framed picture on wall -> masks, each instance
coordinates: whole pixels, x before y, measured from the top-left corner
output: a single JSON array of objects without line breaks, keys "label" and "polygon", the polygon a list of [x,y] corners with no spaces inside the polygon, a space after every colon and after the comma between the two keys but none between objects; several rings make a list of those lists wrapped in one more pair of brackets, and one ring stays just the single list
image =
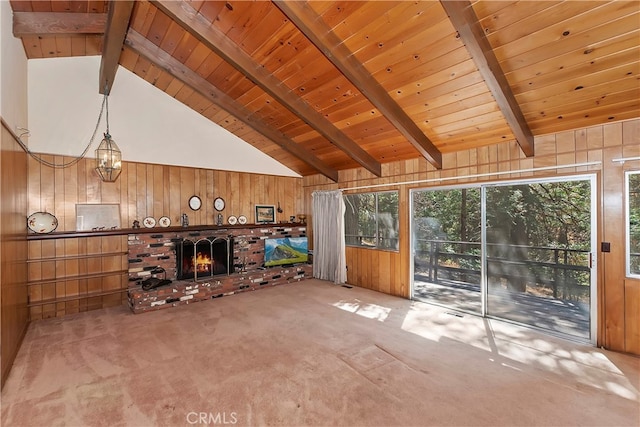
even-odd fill
[{"label": "framed picture on wall", "polygon": [[275,212],[275,205],[255,205],[255,216],[257,224],[262,223],[276,223]]}]

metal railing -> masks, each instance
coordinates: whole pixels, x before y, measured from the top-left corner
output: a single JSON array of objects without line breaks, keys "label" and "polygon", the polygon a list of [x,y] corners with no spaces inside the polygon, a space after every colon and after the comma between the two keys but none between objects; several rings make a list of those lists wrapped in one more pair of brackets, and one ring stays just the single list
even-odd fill
[{"label": "metal railing", "polygon": [[353,246],[371,248],[376,248],[394,250],[398,250],[399,241],[399,237],[372,236],[352,235],[345,234],[345,244],[348,246]]}]

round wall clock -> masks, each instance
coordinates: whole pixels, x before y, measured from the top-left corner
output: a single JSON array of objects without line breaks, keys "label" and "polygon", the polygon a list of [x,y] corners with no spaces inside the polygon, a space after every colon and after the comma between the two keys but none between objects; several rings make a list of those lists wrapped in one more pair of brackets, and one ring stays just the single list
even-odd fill
[{"label": "round wall clock", "polygon": [[214,207],[217,211],[221,211],[224,210],[225,206],[225,202],[223,198],[219,197],[217,197],[214,201]]},{"label": "round wall clock", "polygon": [[196,211],[200,209],[202,204],[201,200],[198,196],[194,195],[189,200],[189,206],[192,210]]}]

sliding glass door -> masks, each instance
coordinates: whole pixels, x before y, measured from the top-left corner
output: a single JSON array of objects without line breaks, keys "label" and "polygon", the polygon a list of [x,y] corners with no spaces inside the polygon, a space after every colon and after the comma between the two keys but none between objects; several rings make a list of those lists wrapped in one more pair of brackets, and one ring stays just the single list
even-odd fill
[{"label": "sliding glass door", "polygon": [[413,221],[413,264],[414,272],[413,297],[460,310],[481,314],[481,206],[480,187],[475,188],[457,188],[417,191],[413,192],[412,203]]},{"label": "sliding glass door", "polygon": [[591,181],[583,179],[558,181],[539,181],[527,183],[505,184],[486,187],[486,217],[485,221],[486,239],[487,315],[506,319],[567,335],[590,339],[591,289],[592,215]]},{"label": "sliding glass door", "polygon": [[495,183],[477,186],[412,191],[412,224],[413,272],[412,297],[459,310],[507,320],[584,340],[592,340],[594,336],[595,294],[592,249],[595,245],[595,219],[594,176],[582,176],[557,179]]}]

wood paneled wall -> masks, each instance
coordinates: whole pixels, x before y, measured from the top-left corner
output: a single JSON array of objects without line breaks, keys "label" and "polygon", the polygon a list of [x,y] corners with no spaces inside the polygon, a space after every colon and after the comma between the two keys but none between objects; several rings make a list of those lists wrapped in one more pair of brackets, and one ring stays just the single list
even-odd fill
[{"label": "wood paneled wall", "polygon": [[30,240],[28,246],[28,270],[29,316],[30,320],[64,316],[64,315],[123,304],[127,299],[128,279],[127,234],[114,236],[73,237],[45,240]]},{"label": "wood paneled wall", "polygon": [[[640,170],[640,161],[612,162],[616,158],[640,156],[640,120],[631,120],[566,132],[535,137],[535,157],[526,159],[515,142],[511,142],[443,155],[443,170],[437,170],[425,161],[420,159],[383,164],[383,176],[379,179],[362,169],[342,171],[336,185],[320,175],[304,177],[305,210],[311,213],[311,195],[312,191],[384,184],[390,185],[369,190],[364,189],[353,192],[362,192],[398,189],[400,197],[400,252],[389,252],[360,248],[347,248],[348,280],[350,284],[408,298],[410,291],[409,189],[424,188],[473,182],[586,173],[597,173],[599,185],[598,240],[611,242],[611,252],[598,254],[598,344],[613,350],[640,354],[640,328],[638,320],[640,309],[640,281],[625,279],[624,202],[624,170]],[[524,170],[528,169],[588,162],[601,161],[600,165],[562,168],[549,171],[517,172],[496,176],[457,179],[438,182],[438,178],[461,177],[471,175]],[[429,183],[393,184],[421,180],[435,180]],[[309,233],[312,234],[313,217],[309,215]]]},{"label": "wood paneled wall", "polygon": [[0,271],[1,353],[1,383],[4,384],[26,331],[28,323],[27,298],[27,270],[26,263],[27,255],[26,222],[25,212],[27,204],[27,155],[13,138],[12,134],[5,126],[3,121],[0,139]]},{"label": "wood paneled wall", "polygon": [[[113,183],[103,183],[94,172],[94,159],[84,159],[74,165],[64,168],[52,168],[30,158],[28,165],[28,180],[29,196],[27,215],[37,211],[46,211],[55,215],[60,223],[57,231],[76,231],[76,203],[116,203],[120,205],[121,228],[130,228],[134,220],[142,221],[147,215],[157,219],[167,215],[174,225],[179,225],[181,213],[188,213],[190,225],[215,225],[217,213],[213,207],[213,199],[220,196],[227,202],[223,214],[225,224],[229,215],[245,215],[250,223],[255,223],[254,208],[256,204],[281,206],[282,213],[277,213],[277,221],[288,221],[290,216],[303,213],[302,178],[285,177],[141,163],[125,162],[120,177]],[[126,302],[127,276],[127,235],[95,237],[69,237],[52,240],[29,240],[28,278],[30,319],[48,318],[120,304]],[[198,195],[204,203],[199,211],[191,211],[187,202],[192,195]],[[72,159],[64,157],[45,155],[47,161],[62,164]]]},{"label": "wood paneled wall", "polygon": [[[255,204],[280,205],[283,212],[277,215],[277,221],[288,221],[289,216],[303,213],[302,178],[276,176],[153,164],[124,162],[121,176],[113,183],[101,182],[94,170],[94,159],[87,158],[68,168],[55,169],[41,164],[30,157],[29,162],[29,193],[28,214],[38,211],[52,212],[58,219],[60,225],[56,231],[74,231],[76,227],[76,204],[93,203],[119,203],[120,207],[122,228],[130,228],[134,220],[141,220],[148,216],[159,218],[167,215],[174,225],[179,225],[181,213],[188,213],[190,225],[200,225],[215,224],[214,198],[222,196],[227,204],[223,212],[225,222],[229,215],[245,215],[251,224],[255,221],[254,208]],[[204,205],[196,213],[188,208],[188,200],[193,195],[199,195]],[[70,158],[59,156],[43,155],[44,160],[58,164],[69,162]]]}]

